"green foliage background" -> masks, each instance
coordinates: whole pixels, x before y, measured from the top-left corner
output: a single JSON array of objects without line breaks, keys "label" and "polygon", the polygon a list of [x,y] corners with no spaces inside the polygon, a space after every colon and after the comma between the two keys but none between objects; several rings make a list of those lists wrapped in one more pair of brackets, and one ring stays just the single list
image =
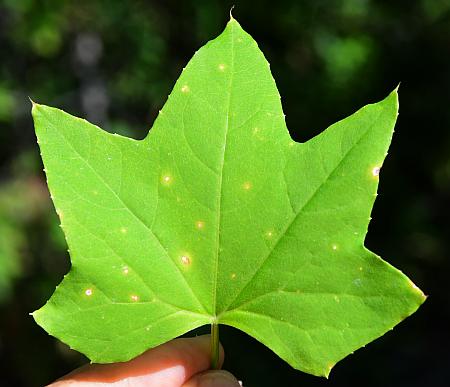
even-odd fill
[{"label": "green foliage background", "polygon": [[14,386],[43,385],[86,361],[82,357],[46,335],[27,314],[42,305],[67,271],[69,262],[64,241],[48,195],[33,131],[28,96],[41,103],[59,107],[112,131],[143,138],[182,69],[195,50],[222,31],[233,3],[235,16],[259,44],[269,61],[279,89],[291,134],[298,141],[305,141],[368,102],[380,100],[400,81],[400,114],[389,156],[384,165],[380,188],[366,244],[412,278],[430,297],[417,314],[400,325],[397,329],[341,363],[334,369],[329,382],[293,371],[266,348],[236,330],[224,328],[221,333],[227,354],[225,367],[244,380],[245,385],[328,386],[364,385],[369,386],[444,386],[448,362],[450,306],[447,284],[450,266],[447,251],[450,186],[450,0],[381,1],[369,0],[297,0],[261,1],[256,8],[250,1],[219,2],[213,1],[65,1],[1,0],[0,5],[0,311],[0,366],[3,384]]}]

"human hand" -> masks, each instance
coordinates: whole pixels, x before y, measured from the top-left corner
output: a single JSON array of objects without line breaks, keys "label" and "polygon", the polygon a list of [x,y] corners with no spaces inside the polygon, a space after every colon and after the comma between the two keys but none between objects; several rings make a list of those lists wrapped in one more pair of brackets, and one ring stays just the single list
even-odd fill
[{"label": "human hand", "polygon": [[[176,339],[147,351],[136,358],[127,362],[108,364],[89,364],[79,368],[53,383],[48,387],[98,387],[105,385],[118,387],[125,386],[138,387],[142,386],[173,387],[240,387],[239,383],[235,377],[227,371],[217,370],[209,370],[210,364],[210,335],[206,335],[193,338],[184,338]],[[223,348],[220,346],[220,358],[219,365],[222,366],[224,355]]]}]

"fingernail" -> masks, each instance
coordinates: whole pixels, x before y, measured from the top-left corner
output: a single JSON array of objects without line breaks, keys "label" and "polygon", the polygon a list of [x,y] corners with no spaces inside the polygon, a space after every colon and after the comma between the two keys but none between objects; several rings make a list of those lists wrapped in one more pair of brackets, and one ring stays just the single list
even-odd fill
[{"label": "fingernail", "polygon": [[205,373],[200,376],[200,380],[198,382],[198,387],[239,387],[241,386],[237,379],[230,373],[226,371],[220,370],[215,371],[209,371]]}]

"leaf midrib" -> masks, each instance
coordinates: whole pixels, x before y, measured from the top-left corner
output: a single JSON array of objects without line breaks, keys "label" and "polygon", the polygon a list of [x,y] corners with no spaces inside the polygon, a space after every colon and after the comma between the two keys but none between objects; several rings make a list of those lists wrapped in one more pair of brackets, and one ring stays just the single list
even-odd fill
[{"label": "leaf midrib", "polygon": [[217,301],[217,289],[219,262],[221,240],[220,235],[222,219],[221,212],[222,205],[223,175],[226,154],[228,135],[231,118],[230,113],[232,92],[234,69],[234,23],[231,23],[231,52],[230,75],[228,99],[226,114],[226,119],[224,131],[224,140],[222,153],[219,168],[220,173],[218,191],[219,195],[217,201],[217,212],[216,223],[217,227],[216,232],[216,247],[214,267],[213,292],[213,301],[212,305],[213,319],[214,323],[217,319],[216,313]]}]

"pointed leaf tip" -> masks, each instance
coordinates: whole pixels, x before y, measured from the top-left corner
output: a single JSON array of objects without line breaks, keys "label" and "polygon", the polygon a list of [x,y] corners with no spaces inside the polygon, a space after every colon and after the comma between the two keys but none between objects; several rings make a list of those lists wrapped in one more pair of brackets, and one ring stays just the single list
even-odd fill
[{"label": "pointed leaf tip", "polygon": [[29,99],[32,104],[31,109],[31,111],[33,116],[35,116],[35,114],[42,110],[43,107],[45,107],[45,105],[42,105],[34,101],[30,98]]},{"label": "pointed leaf tip", "polygon": [[233,17],[232,13],[234,6],[230,9],[229,20],[227,23],[227,27],[229,26],[233,26],[233,25],[241,27],[239,22]]},{"label": "pointed leaf tip", "polygon": [[35,104],[35,103],[30,96],[28,96],[28,99],[31,103],[33,107]]},{"label": "pointed leaf tip", "polygon": [[232,12],[235,7],[235,5],[233,5],[230,9],[229,13],[230,21],[233,20],[234,20],[232,13]]}]

